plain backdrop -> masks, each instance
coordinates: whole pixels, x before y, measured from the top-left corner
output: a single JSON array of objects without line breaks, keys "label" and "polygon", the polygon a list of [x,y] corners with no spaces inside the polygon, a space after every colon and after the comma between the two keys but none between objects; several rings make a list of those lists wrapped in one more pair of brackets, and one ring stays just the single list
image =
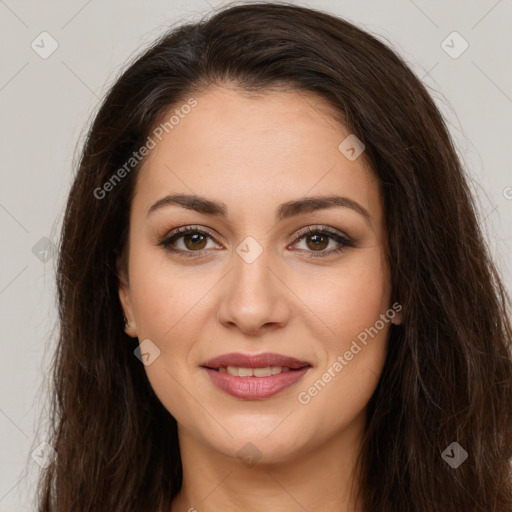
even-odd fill
[{"label": "plain backdrop", "polygon": [[[48,367],[54,346],[56,317],[54,275],[55,258],[50,248],[57,240],[63,210],[83,135],[100,101],[126,61],[174,23],[195,20],[223,2],[211,0],[127,1],[100,0],[44,1],[0,0],[0,39],[2,54],[0,73],[0,152],[1,174],[0,207],[1,251],[0,284],[1,338],[0,387],[0,511],[17,512],[35,510],[33,496],[38,467],[30,453],[44,440],[45,391],[48,387]],[[402,56],[427,86],[446,119],[479,201],[478,207],[490,245],[509,291],[512,287],[512,227],[511,118],[512,102],[511,77],[512,3],[508,0],[413,0],[312,0],[299,3],[342,16],[387,42]]]}]

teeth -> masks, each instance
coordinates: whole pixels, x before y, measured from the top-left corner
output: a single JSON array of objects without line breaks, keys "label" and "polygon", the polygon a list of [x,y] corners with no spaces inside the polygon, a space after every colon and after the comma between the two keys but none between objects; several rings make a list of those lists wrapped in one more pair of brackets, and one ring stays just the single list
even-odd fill
[{"label": "teeth", "polygon": [[267,377],[273,375],[277,375],[281,373],[290,371],[290,368],[286,367],[276,367],[254,368],[241,368],[230,366],[226,367],[221,367],[217,370],[222,373],[227,373],[234,376],[245,377]]},{"label": "teeth", "polygon": [[272,371],[270,367],[266,367],[264,368],[254,368],[253,371],[253,375],[256,377],[267,377],[272,375]]},{"label": "teeth", "polygon": [[[241,377],[248,377],[253,376],[253,370],[250,368],[238,368],[238,375]],[[236,368],[233,367],[235,370],[236,372]]]}]

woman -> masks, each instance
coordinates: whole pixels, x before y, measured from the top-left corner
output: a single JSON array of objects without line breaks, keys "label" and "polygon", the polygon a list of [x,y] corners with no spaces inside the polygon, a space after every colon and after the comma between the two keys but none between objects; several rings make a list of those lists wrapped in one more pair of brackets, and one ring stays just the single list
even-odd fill
[{"label": "woman", "polygon": [[156,511],[271,510],[416,512],[511,510],[512,404],[509,302],[482,237],[465,176],[441,116],[422,84],[395,53],[371,36],[343,20],[318,11],[290,5],[263,3],[225,8],[205,21],[172,29],[129,66],[110,89],[90,129],[65,213],[58,270],[60,337],[55,360],[52,445],[59,455],[41,478],[39,511]]}]

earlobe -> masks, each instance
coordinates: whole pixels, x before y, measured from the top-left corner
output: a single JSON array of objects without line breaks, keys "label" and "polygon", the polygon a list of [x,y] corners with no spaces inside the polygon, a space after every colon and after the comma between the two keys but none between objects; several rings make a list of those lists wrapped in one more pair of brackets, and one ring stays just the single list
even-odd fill
[{"label": "earlobe", "polygon": [[132,308],[131,294],[126,272],[122,270],[118,270],[118,293],[124,317],[124,329],[127,335],[134,338],[137,338],[137,330]]},{"label": "earlobe", "polygon": [[392,324],[397,325],[401,325],[402,321],[402,317],[401,313],[396,313],[392,320],[391,321]]},{"label": "earlobe", "polygon": [[398,302],[394,302],[392,306],[391,311],[393,311],[393,315],[391,316],[390,314],[391,322],[392,324],[397,325],[401,325],[402,323],[402,309],[403,309],[402,305]]}]

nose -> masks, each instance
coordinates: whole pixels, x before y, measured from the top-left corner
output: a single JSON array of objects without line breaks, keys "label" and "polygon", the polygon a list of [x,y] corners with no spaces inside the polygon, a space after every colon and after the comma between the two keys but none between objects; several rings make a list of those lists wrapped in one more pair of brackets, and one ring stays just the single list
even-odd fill
[{"label": "nose", "polygon": [[218,312],[218,321],[225,327],[231,329],[238,329],[248,335],[256,335],[283,327],[289,322],[290,312],[289,296],[292,295],[278,266],[273,262],[269,250],[264,250],[255,261],[249,263],[236,252],[233,256],[233,267],[224,280],[224,287],[221,294]]}]

